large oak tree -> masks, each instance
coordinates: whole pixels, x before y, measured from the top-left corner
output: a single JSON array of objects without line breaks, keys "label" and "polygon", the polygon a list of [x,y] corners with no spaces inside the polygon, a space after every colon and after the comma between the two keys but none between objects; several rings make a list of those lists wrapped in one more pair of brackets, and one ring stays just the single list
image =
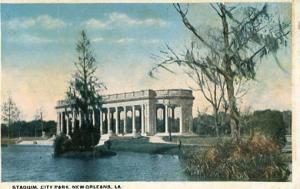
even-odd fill
[{"label": "large oak tree", "polygon": [[[214,82],[216,81],[215,74],[216,73],[225,79],[226,96],[228,104],[228,108],[230,117],[231,133],[235,141],[240,141],[240,116],[237,105],[237,101],[235,93],[235,85],[242,80],[251,80],[255,78],[257,64],[262,58],[272,56],[275,62],[280,66],[280,64],[276,56],[279,49],[287,45],[287,37],[290,31],[290,23],[281,20],[280,16],[274,16],[270,14],[267,4],[256,4],[255,6],[231,4],[218,3],[214,4],[209,4],[218,17],[219,25],[216,27],[202,27],[200,22],[200,27],[196,27],[188,17],[188,6],[184,8],[181,4],[172,4],[180,16],[183,24],[191,33],[198,44],[203,48],[198,52],[194,42],[191,43],[191,47],[186,49],[186,53],[179,54],[169,47],[163,53],[165,59],[154,66],[150,73],[160,68],[164,68],[170,71],[169,65],[174,64],[192,69],[200,70],[207,78]],[[209,32],[205,35],[205,30]],[[211,57],[210,53],[214,54]]]}]

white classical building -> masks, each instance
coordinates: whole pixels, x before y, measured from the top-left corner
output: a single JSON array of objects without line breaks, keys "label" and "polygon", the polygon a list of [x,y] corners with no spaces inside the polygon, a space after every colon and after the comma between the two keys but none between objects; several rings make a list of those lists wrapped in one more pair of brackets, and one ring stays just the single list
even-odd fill
[{"label": "white classical building", "polygon": [[[103,103],[102,107],[95,111],[91,111],[91,115],[94,127],[98,128],[101,135],[131,135],[135,136],[138,134],[145,135],[154,135],[159,133],[167,133],[171,132],[180,134],[187,133],[192,130],[192,109],[194,97],[191,90],[177,89],[170,89],[168,90],[146,90],[107,95],[103,95]],[[81,116],[80,112],[76,112],[69,107],[70,106],[63,101],[58,101],[56,108],[57,112],[57,134],[64,133],[69,136],[74,131],[75,127],[81,127]],[[175,128],[175,118],[178,126],[180,127]],[[163,118],[160,121],[159,118]]]}]

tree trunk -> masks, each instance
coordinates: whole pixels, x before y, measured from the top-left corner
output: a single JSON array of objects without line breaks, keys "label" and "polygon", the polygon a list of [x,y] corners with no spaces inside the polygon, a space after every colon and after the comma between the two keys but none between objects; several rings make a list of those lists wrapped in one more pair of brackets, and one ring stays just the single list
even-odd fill
[{"label": "tree trunk", "polygon": [[215,122],[215,126],[216,136],[219,137],[219,123],[218,125],[219,121],[219,118],[218,111],[215,107],[214,110]]},{"label": "tree trunk", "polygon": [[228,78],[224,81],[226,81],[227,92],[229,105],[230,123],[231,129],[231,136],[235,142],[239,142],[240,140],[240,133],[239,116],[240,118],[239,113],[237,109],[236,100],[234,93],[234,88],[233,79],[229,78]]}]

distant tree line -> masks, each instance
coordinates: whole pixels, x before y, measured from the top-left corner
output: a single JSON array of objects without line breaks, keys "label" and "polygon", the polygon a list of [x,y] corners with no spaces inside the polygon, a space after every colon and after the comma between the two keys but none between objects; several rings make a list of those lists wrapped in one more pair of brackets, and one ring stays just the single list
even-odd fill
[{"label": "distant tree line", "polygon": [[[245,135],[250,137],[259,132],[264,135],[272,138],[276,140],[281,140],[280,144],[285,141],[284,137],[291,134],[292,115],[291,111],[266,110],[258,110],[260,111],[249,112],[241,114],[241,135],[245,136]],[[193,132],[199,135],[217,136],[214,121],[215,123],[215,116],[204,113],[199,113],[193,120]],[[219,134],[222,136],[229,136],[231,132],[230,121],[229,115],[224,113],[225,112],[220,112],[219,115],[221,122],[219,129]]]},{"label": "distant tree line", "polygon": [[42,131],[46,132],[45,133],[45,136],[50,137],[56,134],[56,122],[54,121],[45,121],[37,120],[34,120],[30,121],[19,121],[12,123],[8,128],[7,124],[1,124],[1,137],[8,137],[12,138],[23,137],[41,137],[42,135]]},{"label": "distant tree line", "polygon": [[56,122],[54,121],[45,121],[43,120],[44,112],[42,107],[38,108],[36,112],[32,121],[26,121],[22,120],[22,113],[18,106],[14,101],[10,94],[6,100],[5,100],[1,106],[1,137],[4,138],[30,137],[41,137],[43,133],[43,131],[45,132],[45,136],[49,137],[55,134],[56,134]]}]

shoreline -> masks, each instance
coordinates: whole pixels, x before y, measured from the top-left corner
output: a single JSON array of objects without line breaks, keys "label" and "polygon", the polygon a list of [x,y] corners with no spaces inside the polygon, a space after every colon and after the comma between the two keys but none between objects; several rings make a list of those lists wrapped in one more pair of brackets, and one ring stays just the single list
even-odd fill
[{"label": "shoreline", "polygon": [[54,139],[52,138],[44,138],[40,137],[34,138],[29,137],[25,137],[23,138],[2,138],[1,141],[1,145],[41,145],[52,146],[54,141]]}]

